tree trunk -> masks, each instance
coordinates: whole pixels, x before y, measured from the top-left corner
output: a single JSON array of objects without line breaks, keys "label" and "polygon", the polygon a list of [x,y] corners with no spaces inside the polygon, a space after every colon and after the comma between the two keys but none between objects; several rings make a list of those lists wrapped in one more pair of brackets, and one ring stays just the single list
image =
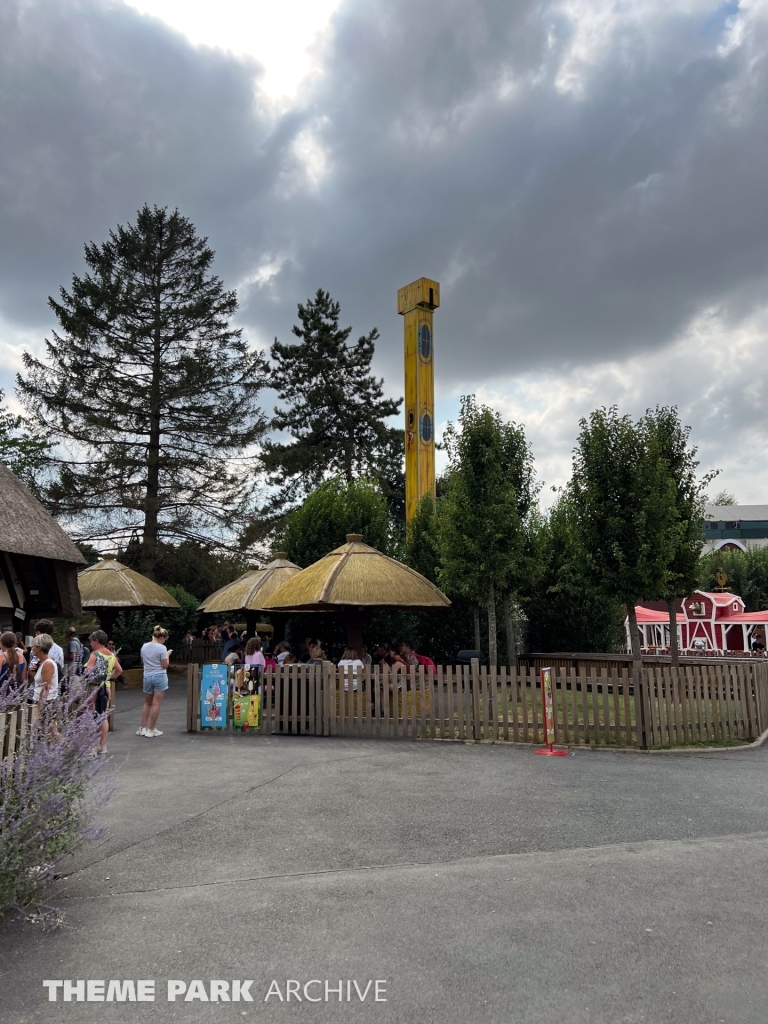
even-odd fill
[{"label": "tree trunk", "polygon": [[642,656],[641,653],[640,640],[635,607],[635,602],[634,600],[627,605],[628,620],[633,661],[641,663]]},{"label": "tree trunk", "polygon": [[481,650],[480,623],[480,614],[478,605],[473,605],[473,615],[474,637],[475,650]]},{"label": "tree trunk", "polygon": [[140,564],[140,572],[148,578],[154,581],[158,555],[159,486],[161,398],[161,306],[160,285],[161,271],[158,271],[155,286],[155,322],[153,344],[152,377],[150,392],[150,409],[149,436],[147,449],[145,509],[142,546]]},{"label": "tree trunk", "polygon": [[489,655],[489,664],[494,667],[498,664],[497,643],[496,608],[495,607],[495,590],[492,582],[489,587],[488,602]]},{"label": "tree trunk", "polygon": [[515,647],[515,635],[513,618],[512,613],[512,601],[509,593],[503,594],[503,609],[507,644],[508,666],[516,672],[517,670],[517,659]]},{"label": "tree trunk", "polygon": [[671,661],[672,666],[679,667],[679,650],[677,626],[676,611],[676,598],[673,597],[668,600],[668,605],[670,624],[670,639]]}]

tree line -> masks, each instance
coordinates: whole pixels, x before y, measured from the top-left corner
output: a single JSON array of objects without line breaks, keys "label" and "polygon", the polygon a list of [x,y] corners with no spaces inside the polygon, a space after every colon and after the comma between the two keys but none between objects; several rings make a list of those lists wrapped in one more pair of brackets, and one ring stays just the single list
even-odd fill
[{"label": "tree line", "polygon": [[[698,480],[696,453],[674,407],[651,409],[636,422],[612,409],[599,409],[581,422],[570,479],[546,515],[539,510],[539,484],[525,430],[465,395],[457,425],[449,425],[442,440],[449,466],[438,482],[436,500],[425,499],[406,532],[404,517],[403,431],[389,422],[403,402],[385,396],[383,380],[371,373],[377,330],[351,341],[351,328],[341,326],[339,304],[323,289],[298,307],[293,343],[274,341],[268,355],[252,348],[234,322],[238,299],[213,272],[214,253],[187,217],[164,208],[144,206],[133,223],[115,228],[104,243],[85,245],[85,272],[48,302],[57,322],[41,359],[27,352],[16,385],[25,415],[0,414],[0,455],[85,545],[117,547],[143,573],[166,584],[187,586],[177,576],[186,571],[190,594],[242,571],[249,552],[283,545],[297,564],[306,565],[342,542],[346,531],[362,532],[368,542],[409,562],[447,591],[455,608],[440,627],[426,615],[418,626],[438,645],[480,643],[481,620],[491,662],[514,660],[518,631],[525,626],[529,648],[603,650],[620,647],[623,609],[628,613],[633,654],[640,656],[634,605],[639,600],[665,600],[674,621],[675,599],[687,595],[698,583],[706,477]],[[279,402],[269,416],[260,403],[270,389]]]}]

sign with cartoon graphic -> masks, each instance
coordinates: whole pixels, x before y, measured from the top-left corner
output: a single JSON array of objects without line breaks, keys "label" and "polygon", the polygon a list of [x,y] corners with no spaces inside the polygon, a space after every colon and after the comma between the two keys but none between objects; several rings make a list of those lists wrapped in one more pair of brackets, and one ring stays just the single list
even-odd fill
[{"label": "sign with cartoon graphic", "polygon": [[228,680],[229,670],[226,664],[206,664],[202,666],[201,683],[200,722],[202,728],[225,728],[227,724]]}]

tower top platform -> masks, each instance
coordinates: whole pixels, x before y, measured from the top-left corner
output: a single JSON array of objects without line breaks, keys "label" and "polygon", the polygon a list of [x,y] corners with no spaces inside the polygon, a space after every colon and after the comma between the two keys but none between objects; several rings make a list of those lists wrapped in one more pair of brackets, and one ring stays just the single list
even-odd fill
[{"label": "tower top platform", "polygon": [[440,287],[439,282],[423,277],[398,290],[398,312],[403,315],[421,306],[432,310],[440,306]]}]

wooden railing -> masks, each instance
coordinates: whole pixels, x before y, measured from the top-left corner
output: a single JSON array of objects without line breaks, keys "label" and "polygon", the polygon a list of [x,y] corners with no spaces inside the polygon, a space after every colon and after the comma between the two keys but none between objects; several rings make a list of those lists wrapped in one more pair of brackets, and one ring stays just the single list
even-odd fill
[{"label": "wooden railing", "polygon": [[208,644],[198,640],[194,640],[191,645],[186,643],[179,644],[172,652],[170,661],[175,664],[188,664],[193,663],[198,664],[216,662],[221,659],[223,645],[219,643]]},{"label": "wooden railing", "polygon": [[7,759],[11,763],[15,760],[17,752],[21,749],[24,737],[37,719],[38,712],[37,705],[24,703],[5,712],[0,712],[0,760]]},{"label": "wooden railing", "polygon": [[[24,736],[31,726],[37,720],[38,714],[37,704],[32,704],[23,699],[19,704],[0,713],[0,761],[7,757],[13,760],[21,745]],[[114,731],[115,707],[115,687],[113,683],[110,693],[110,697],[107,712],[110,732]],[[87,694],[75,704],[80,708],[88,696]]]},{"label": "wooden railing", "polygon": [[[474,662],[472,666],[438,667],[436,672],[420,669],[406,673],[388,668],[367,668],[352,683],[338,667],[293,665],[265,671],[262,686],[259,734],[380,737],[543,743],[540,674],[535,669],[487,669]],[[748,741],[756,739],[768,725],[768,665],[764,662],[688,666],[678,669],[665,666],[644,667],[638,677],[625,668],[574,673],[561,666],[553,670],[556,740],[558,744],[645,748]],[[188,666],[187,730],[200,731],[201,674],[199,665]],[[230,688],[225,728],[233,728],[233,693]]]}]

